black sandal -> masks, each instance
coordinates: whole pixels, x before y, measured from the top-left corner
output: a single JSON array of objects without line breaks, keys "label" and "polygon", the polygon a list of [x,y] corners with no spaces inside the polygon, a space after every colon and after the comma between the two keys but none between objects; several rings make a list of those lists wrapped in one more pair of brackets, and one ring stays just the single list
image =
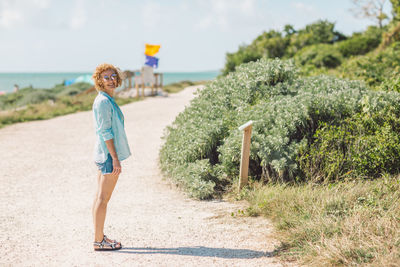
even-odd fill
[{"label": "black sandal", "polygon": [[111,243],[115,243],[121,245],[121,243],[115,240],[109,239],[105,234],[104,237],[106,240],[110,240],[107,242]]},{"label": "black sandal", "polygon": [[[113,241],[115,242],[108,242],[107,239],[108,239],[104,234],[103,240],[100,242],[93,242],[93,245],[98,247],[96,248],[95,246],[94,250],[97,251],[105,251],[118,250],[122,248],[122,246],[119,242]],[[120,246],[115,246],[118,245]]]}]

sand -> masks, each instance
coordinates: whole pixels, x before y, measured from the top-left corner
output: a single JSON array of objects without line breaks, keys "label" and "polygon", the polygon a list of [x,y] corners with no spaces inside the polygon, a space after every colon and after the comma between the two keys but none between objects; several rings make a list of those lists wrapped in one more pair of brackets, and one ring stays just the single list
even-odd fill
[{"label": "sand", "polygon": [[263,218],[232,217],[230,212],[237,212],[243,204],[220,201],[198,201],[189,198],[167,179],[163,178],[158,167],[158,152],[162,144],[163,129],[173,121],[175,117],[193,98],[197,87],[189,87],[180,93],[150,98],[123,106],[127,134],[133,156],[122,162],[122,172],[109,204],[104,232],[110,237],[120,240],[125,248],[114,252],[94,252],[91,207],[95,191],[97,170],[92,159],[94,132],[91,112],[82,112],[48,120],[16,124],[0,129],[0,183],[1,187],[0,204],[0,266],[7,266],[121,266],[283,266],[272,252],[279,243],[271,237],[273,229],[269,221]]}]

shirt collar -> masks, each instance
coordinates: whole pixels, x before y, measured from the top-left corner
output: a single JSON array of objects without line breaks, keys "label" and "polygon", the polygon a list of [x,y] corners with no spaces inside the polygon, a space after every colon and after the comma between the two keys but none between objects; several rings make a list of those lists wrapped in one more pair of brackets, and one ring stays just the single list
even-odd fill
[{"label": "shirt collar", "polygon": [[110,96],[106,93],[102,91],[99,91],[99,94],[101,94],[108,98],[111,102],[114,107],[117,111],[118,115],[118,117],[122,122],[124,121],[124,117],[122,113],[122,112],[119,107],[115,101],[113,97]]},{"label": "shirt collar", "polygon": [[109,99],[111,100],[109,101],[115,102],[114,98],[109,95],[105,92],[101,91],[99,91],[99,93],[105,96]]}]

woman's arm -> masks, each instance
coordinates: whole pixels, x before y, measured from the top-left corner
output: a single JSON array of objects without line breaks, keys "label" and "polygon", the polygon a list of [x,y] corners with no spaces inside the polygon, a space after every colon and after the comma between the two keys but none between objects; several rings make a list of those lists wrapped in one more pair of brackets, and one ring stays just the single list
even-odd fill
[{"label": "woman's arm", "polygon": [[104,141],[113,161],[113,170],[112,175],[119,175],[121,171],[121,167],[120,162],[117,155],[114,143],[114,135],[112,129],[112,106],[110,102],[106,100],[107,101],[101,101],[98,105],[97,109],[95,109],[95,113],[97,113],[96,119],[98,127],[97,131],[100,136]]},{"label": "woman's arm", "polygon": [[108,139],[110,140],[106,140],[105,143],[110,154],[112,158],[113,164],[113,170],[112,174],[115,175],[119,175],[121,172],[121,165],[116,152],[114,144],[114,139]]}]

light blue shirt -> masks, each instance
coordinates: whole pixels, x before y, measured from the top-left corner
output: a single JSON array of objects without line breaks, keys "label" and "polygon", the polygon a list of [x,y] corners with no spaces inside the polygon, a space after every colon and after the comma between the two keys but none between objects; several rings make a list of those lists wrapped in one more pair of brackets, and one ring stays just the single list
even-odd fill
[{"label": "light blue shirt", "polygon": [[94,158],[96,163],[104,163],[106,160],[109,153],[105,143],[106,140],[114,139],[114,145],[119,160],[121,161],[127,158],[131,155],[124,127],[124,117],[119,107],[112,97],[107,94],[107,93],[100,91],[93,103],[93,110],[96,138],[94,153]]}]

